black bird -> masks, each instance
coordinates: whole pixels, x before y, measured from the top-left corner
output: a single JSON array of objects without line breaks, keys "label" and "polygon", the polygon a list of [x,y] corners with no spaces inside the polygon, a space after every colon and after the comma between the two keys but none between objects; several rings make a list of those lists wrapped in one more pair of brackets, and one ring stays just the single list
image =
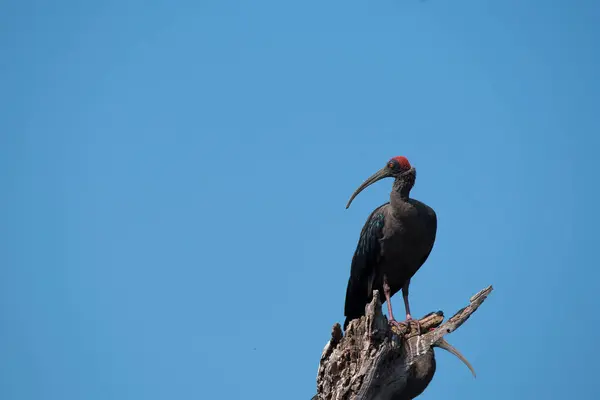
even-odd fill
[{"label": "black bird", "polygon": [[409,197],[416,179],[416,170],[410,164],[406,157],[398,156],[390,159],[386,166],[367,179],[352,195],[346,206],[347,209],[355,197],[365,188],[383,178],[392,177],[394,181],[389,201],[377,208],[371,213],[362,229],[352,261],[345,302],[345,329],[350,321],[364,315],[366,304],[370,302],[374,289],[384,292],[387,304],[389,320],[391,324],[400,325],[394,318],[390,298],[402,288],[406,314],[406,322],[412,320],[408,298],[410,280],[427,259],[433,247],[437,229],[437,217],[433,209],[425,204]]}]

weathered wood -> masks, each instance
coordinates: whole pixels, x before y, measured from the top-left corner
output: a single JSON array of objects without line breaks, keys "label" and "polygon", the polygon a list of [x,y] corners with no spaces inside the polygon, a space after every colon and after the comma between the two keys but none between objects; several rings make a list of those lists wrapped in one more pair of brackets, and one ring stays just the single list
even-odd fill
[{"label": "weathered wood", "polygon": [[338,322],[333,326],[331,340],[326,344],[321,357],[317,379],[317,393],[312,400],[410,400],[421,394],[432,380],[436,367],[433,347],[441,347],[460,357],[463,357],[444,340],[444,336],[459,328],[482,303],[492,291],[492,285],[471,297],[469,305],[459,311],[443,324],[444,316],[441,311],[428,314],[419,320],[421,332],[415,324],[401,328],[391,327],[382,312],[379,292],[375,291],[371,302],[366,307],[366,315],[350,322],[344,336]]}]

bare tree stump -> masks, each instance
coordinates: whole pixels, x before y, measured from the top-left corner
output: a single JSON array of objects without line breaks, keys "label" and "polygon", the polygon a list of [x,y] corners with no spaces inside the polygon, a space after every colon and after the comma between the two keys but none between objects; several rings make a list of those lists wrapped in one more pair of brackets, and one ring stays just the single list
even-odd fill
[{"label": "bare tree stump", "polygon": [[487,297],[493,289],[491,285],[472,297],[469,305],[459,311],[443,324],[444,314],[440,311],[428,314],[419,320],[421,328],[419,333],[416,323],[402,329],[390,327],[387,318],[383,315],[378,291],[374,291],[373,299],[366,307],[366,315],[350,322],[344,336],[339,322],[333,326],[331,338],[323,350],[317,377],[317,393],[311,400],[410,400],[421,394],[432,380],[436,366],[433,347],[443,348],[458,356],[474,372],[462,355],[445,341],[444,336],[452,332],[462,325]]}]

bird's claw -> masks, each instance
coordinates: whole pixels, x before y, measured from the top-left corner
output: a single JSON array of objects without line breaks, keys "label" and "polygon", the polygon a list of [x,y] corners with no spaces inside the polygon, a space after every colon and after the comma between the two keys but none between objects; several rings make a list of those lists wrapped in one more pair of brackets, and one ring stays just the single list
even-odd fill
[{"label": "bird's claw", "polygon": [[390,326],[394,326],[400,329],[404,324],[397,321],[393,319],[389,320],[389,322]]},{"label": "bird's claw", "polygon": [[417,331],[420,336],[421,332],[421,325],[419,320],[415,320],[411,318],[409,320],[408,318],[406,322],[408,323],[410,330],[410,324],[411,322],[415,324],[417,328]]},{"label": "bird's claw", "polygon": [[389,324],[392,329],[392,333],[393,332],[398,335],[402,335],[408,331],[410,330],[410,326],[408,326],[404,323],[399,322],[393,319],[391,319],[390,321],[389,319]]},{"label": "bird's claw", "polygon": [[405,321],[399,322],[393,319],[389,320],[389,324],[395,327],[401,331],[410,332],[411,330],[411,323],[414,323],[416,325],[418,333],[419,335],[421,332],[421,325],[419,321],[411,318],[407,318]]}]

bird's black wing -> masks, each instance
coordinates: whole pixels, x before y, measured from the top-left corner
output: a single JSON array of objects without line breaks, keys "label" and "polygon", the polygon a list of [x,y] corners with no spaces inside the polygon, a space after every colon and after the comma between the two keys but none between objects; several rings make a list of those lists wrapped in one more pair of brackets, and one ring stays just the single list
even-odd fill
[{"label": "bird's black wing", "polygon": [[361,231],[357,247],[353,256],[346,294],[344,315],[347,317],[343,327],[345,329],[350,320],[364,315],[365,306],[370,300],[372,292],[373,279],[375,275],[374,270],[380,259],[381,255],[381,245],[380,240],[383,236],[383,230],[385,222],[384,208],[390,203],[388,202],[375,209],[368,218]]}]

